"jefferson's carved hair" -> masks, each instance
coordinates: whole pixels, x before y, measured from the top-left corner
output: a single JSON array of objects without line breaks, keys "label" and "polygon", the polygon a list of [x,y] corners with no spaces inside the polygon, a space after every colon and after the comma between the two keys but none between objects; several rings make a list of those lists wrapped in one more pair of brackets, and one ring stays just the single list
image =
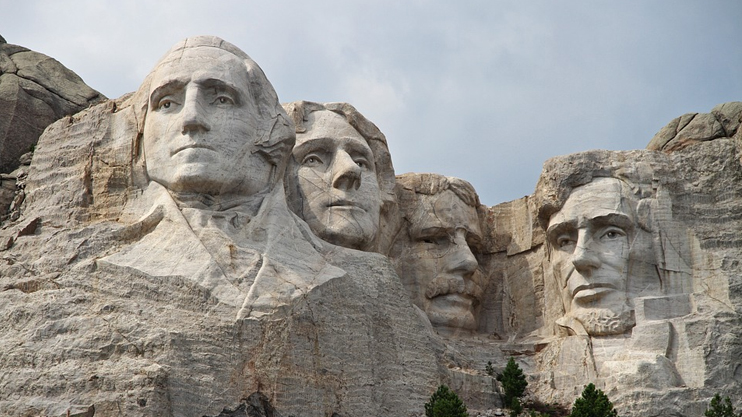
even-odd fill
[{"label": "jefferson's carved hair", "polygon": [[149,104],[149,97],[152,79],[157,70],[162,64],[179,58],[187,48],[217,48],[234,55],[244,63],[248,75],[250,96],[259,114],[253,115],[258,123],[254,142],[260,153],[264,155],[269,162],[276,166],[276,178],[282,178],[284,174],[290,153],[295,141],[294,128],[278,100],[276,92],[259,66],[244,52],[232,44],[217,37],[209,36],[198,36],[183,40],[172,47],[158,62],[154,68],[147,76],[133,97],[134,109],[137,121],[137,130],[138,134],[133,145],[135,164],[143,165],[146,161],[141,161],[141,153],[142,140]]}]

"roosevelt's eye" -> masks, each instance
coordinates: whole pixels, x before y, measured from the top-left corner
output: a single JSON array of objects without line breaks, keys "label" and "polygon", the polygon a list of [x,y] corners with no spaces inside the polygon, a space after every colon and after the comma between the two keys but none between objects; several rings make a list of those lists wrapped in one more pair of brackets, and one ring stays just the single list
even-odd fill
[{"label": "roosevelt's eye", "polygon": [[449,238],[446,234],[445,236],[424,236],[418,239],[419,241],[424,243],[426,244],[438,246],[443,246],[450,242]]},{"label": "roosevelt's eye", "polygon": [[364,158],[356,158],[354,161],[358,167],[359,166],[361,168],[368,168],[370,165],[368,161]]},{"label": "roosevelt's eye", "polygon": [[562,248],[566,248],[575,242],[574,241],[569,235],[561,235],[563,236],[559,236],[556,240],[556,243],[557,247]]}]

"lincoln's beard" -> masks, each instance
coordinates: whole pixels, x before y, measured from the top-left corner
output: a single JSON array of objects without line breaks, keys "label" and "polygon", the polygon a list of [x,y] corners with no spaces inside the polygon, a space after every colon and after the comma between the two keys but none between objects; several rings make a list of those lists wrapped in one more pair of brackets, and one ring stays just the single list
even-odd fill
[{"label": "lincoln's beard", "polygon": [[620,309],[598,308],[578,308],[572,311],[571,315],[577,319],[582,324],[586,331],[591,336],[598,336],[617,335],[625,332],[634,327],[635,322],[633,309],[625,303],[620,306]]}]

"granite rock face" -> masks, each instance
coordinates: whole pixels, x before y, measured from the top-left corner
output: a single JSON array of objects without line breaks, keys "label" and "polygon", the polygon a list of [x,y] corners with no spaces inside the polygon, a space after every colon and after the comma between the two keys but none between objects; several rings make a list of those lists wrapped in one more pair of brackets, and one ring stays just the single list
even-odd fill
[{"label": "granite rock face", "polygon": [[18,158],[29,151],[36,143],[43,130],[51,123],[65,116],[74,114],[87,107],[105,100],[105,97],[85,84],[80,77],[52,58],[37,52],[0,40],[0,172],[9,173],[19,166]]},{"label": "granite rock face", "polygon": [[715,393],[732,396],[742,388],[742,237],[742,137],[739,132],[740,102],[718,105],[710,114],[679,117],[657,134],[645,151],[587,151],[547,160],[533,195],[489,207],[481,204],[473,187],[464,180],[433,174],[394,174],[384,135],[349,104],[300,102],[281,106],[269,81],[254,61],[238,48],[216,37],[195,37],[174,45],[135,93],[96,105],[51,124],[39,140],[32,162],[1,178],[14,203],[0,233],[0,414],[15,416],[422,416],[424,402],[444,382],[463,399],[472,415],[503,415],[497,374],[512,356],[528,376],[527,400],[569,407],[589,381],[605,391],[623,416],[699,416]]}]

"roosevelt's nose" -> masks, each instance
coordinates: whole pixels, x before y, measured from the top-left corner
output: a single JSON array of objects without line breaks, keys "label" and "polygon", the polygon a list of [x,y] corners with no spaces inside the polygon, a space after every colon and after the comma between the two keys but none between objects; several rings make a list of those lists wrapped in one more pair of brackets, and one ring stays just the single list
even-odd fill
[{"label": "roosevelt's nose", "polygon": [[455,235],[451,251],[449,253],[448,263],[450,272],[454,272],[468,278],[472,275],[478,266],[478,262],[466,240],[466,232],[462,230],[458,230]]},{"label": "roosevelt's nose", "polygon": [[205,132],[210,130],[210,126],[206,118],[206,112],[200,99],[199,99],[197,91],[187,91],[181,111],[182,125],[182,134],[185,134],[197,132]]},{"label": "roosevelt's nose", "polygon": [[572,262],[576,270],[581,273],[584,273],[600,267],[602,263],[592,247],[593,243],[594,243],[585,230],[580,230],[578,233],[578,237],[572,257]]},{"label": "roosevelt's nose", "polygon": [[361,183],[361,168],[352,158],[348,153],[342,150],[338,150],[335,154],[332,166],[332,174],[333,172],[332,185],[335,188],[346,191],[359,188]]}]

